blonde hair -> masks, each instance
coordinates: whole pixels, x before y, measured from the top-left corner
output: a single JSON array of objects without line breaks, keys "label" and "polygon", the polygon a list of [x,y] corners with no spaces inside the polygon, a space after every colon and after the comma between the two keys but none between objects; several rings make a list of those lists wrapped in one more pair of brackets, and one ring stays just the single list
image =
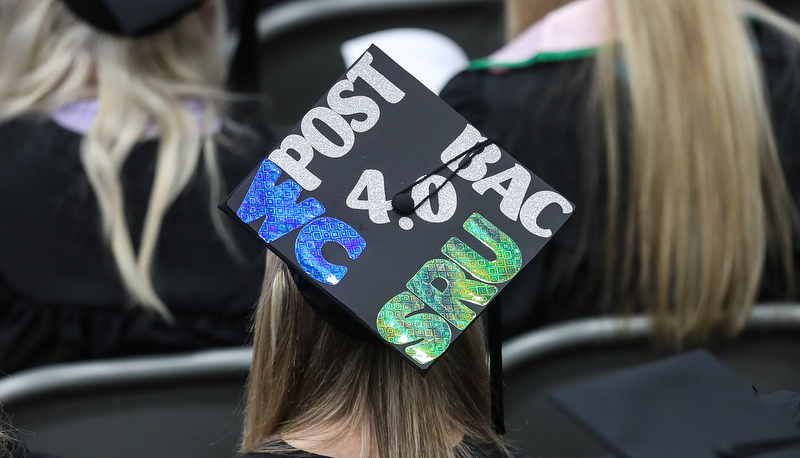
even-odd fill
[{"label": "blonde hair", "polygon": [[335,437],[345,437],[352,431],[361,432],[362,456],[374,458],[398,458],[475,456],[464,443],[453,450],[453,433],[464,433],[475,445],[494,444],[503,449],[492,428],[490,416],[490,385],[486,359],[486,345],[482,323],[476,323],[456,340],[424,378],[393,350],[382,344],[363,342],[343,334],[326,323],[305,303],[282,262],[268,253],[264,287],[255,318],[254,358],[249,381],[249,391],[242,452],[275,450],[276,444],[286,437],[306,437],[320,426],[326,428]]},{"label": "blonde hair", "polygon": [[[222,187],[212,126],[221,105],[221,88],[226,78],[224,39],[226,18],[223,0],[213,0],[166,30],[141,38],[121,38],[96,31],[75,17],[61,0],[0,0],[0,53],[6,61],[0,69],[0,123],[27,114],[47,114],[68,102],[95,97],[100,104],[96,120],[81,143],[81,160],[99,205],[105,235],[123,283],[135,302],[167,318],[172,316],[155,291],[151,276],[151,268],[165,214],[196,173],[201,155],[211,184],[210,208],[219,197]],[[121,171],[133,147],[144,138],[150,125],[158,129],[160,139],[155,164],[155,173],[138,251],[134,247],[126,218]],[[205,118],[198,121],[187,105],[188,100],[198,101],[205,109]],[[215,227],[223,234],[219,212],[211,212]]]},{"label": "blonde hair", "polygon": [[792,242],[796,213],[778,157],[763,74],[753,48],[747,19],[741,13],[771,24],[792,37],[800,39],[800,27],[755,2],[735,2],[731,0],[609,0],[616,42],[600,48],[595,68],[596,119],[601,120],[605,137],[609,197],[606,234],[605,301],[610,311],[645,312],[651,316],[658,341],[674,348],[736,335],[743,328],[759,292],[766,260],[788,298],[793,294],[794,273]]}]

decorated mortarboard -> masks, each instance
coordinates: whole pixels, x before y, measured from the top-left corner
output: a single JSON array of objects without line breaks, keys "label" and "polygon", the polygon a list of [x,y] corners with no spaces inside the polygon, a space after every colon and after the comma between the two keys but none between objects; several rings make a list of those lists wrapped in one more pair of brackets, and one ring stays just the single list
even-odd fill
[{"label": "decorated mortarboard", "polygon": [[294,271],[303,288],[312,283],[322,299],[309,299],[312,305],[328,302],[356,327],[395,349],[424,374],[449,345],[476,319],[547,242],[573,211],[573,205],[497,146],[374,45],[361,56],[220,207],[256,235]]},{"label": "decorated mortarboard", "polygon": [[551,395],[552,399],[612,450],[615,456],[630,458],[781,458],[800,457],[800,430],[789,415],[760,398],[753,388],[743,382],[722,363],[707,351],[700,350],[630,369],[555,391]]},{"label": "decorated mortarboard", "polygon": [[63,0],[73,13],[96,28],[116,35],[129,36],[139,36],[155,32],[172,24],[188,12],[201,6],[207,0]]}]

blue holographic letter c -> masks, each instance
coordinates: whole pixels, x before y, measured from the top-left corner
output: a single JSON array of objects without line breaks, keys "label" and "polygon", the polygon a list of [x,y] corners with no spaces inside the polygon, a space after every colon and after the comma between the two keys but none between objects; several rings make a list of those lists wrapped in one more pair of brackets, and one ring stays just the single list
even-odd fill
[{"label": "blue holographic letter c", "polygon": [[337,285],[347,272],[347,267],[333,264],[324,259],[322,252],[322,247],[329,242],[337,243],[344,248],[351,259],[357,259],[361,254],[366,246],[366,242],[358,232],[346,223],[332,217],[323,217],[315,220],[304,227],[298,235],[295,246],[295,252],[298,263],[303,270],[318,281],[332,285]]}]

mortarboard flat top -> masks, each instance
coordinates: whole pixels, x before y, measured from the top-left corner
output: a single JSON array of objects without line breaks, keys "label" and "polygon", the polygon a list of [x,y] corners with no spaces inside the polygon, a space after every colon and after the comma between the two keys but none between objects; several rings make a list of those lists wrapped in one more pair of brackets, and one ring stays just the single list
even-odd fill
[{"label": "mortarboard flat top", "polygon": [[[347,72],[260,165],[235,190],[221,208],[260,237],[275,254],[315,285],[369,332],[399,351],[423,373],[541,248],[574,211],[571,203],[485,138],[450,107],[373,45]],[[438,169],[442,169],[411,189],[410,196],[419,208],[407,217],[393,210],[392,197]]]},{"label": "mortarboard flat top", "polygon": [[551,394],[554,401],[607,444],[619,456],[627,458],[723,458],[746,457],[781,458],[800,457],[800,431],[789,418],[769,409],[758,397],[752,388],[742,382],[707,351],[701,350],[638,367],[555,391]]},{"label": "mortarboard flat top", "polygon": [[173,23],[186,13],[201,6],[207,0],[64,0],[68,7],[78,16],[96,28],[113,34],[127,36],[138,36],[154,32]]}]

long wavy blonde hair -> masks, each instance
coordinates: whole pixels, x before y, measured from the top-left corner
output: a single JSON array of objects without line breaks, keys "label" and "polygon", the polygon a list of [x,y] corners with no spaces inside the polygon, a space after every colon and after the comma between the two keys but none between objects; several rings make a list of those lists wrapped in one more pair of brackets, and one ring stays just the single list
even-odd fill
[{"label": "long wavy blonde hair", "polygon": [[[282,262],[268,253],[264,285],[255,318],[254,359],[249,380],[247,409],[242,452],[284,450],[278,443],[289,437],[311,439],[322,430],[327,437],[342,438],[360,434],[362,447],[360,456],[372,458],[447,458],[480,456],[468,445],[479,446],[485,444],[504,449],[491,424],[490,382],[486,360],[486,343],[483,323],[476,323],[457,339],[424,378],[392,349],[383,344],[364,342],[343,334],[321,319],[303,299]],[[463,435],[469,440],[457,446],[452,440]]]},{"label": "long wavy blonde hair", "polygon": [[[752,43],[747,16],[770,24],[800,41],[800,26],[757,3],[731,0],[608,0],[613,26],[608,35],[617,38],[599,50],[595,68],[596,117],[603,121],[608,177],[608,207],[606,235],[606,303],[611,312],[645,312],[651,315],[658,340],[670,347],[679,347],[734,335],[742,329],[756,300],[767,262],[788,298],[794,294],[793,235],[796,213],[778,157],[762,71]],[[509,35],[515,35],[554,8],[569,2],[564,0],[509,0]],[[622,82],[619,69],[625,68]]]},{"label": "long wavy blonde hair", "polygon": [[[197,171],[201,157],[211,184],[211,207],[221,192],[221,178],[217,162],[212,126],[220,109],[223,98],[220,90],[226,79],[225,36],[225,9],[223,0],[212,0],[167,29],[143,38],[121,38],[96,31],[73,15],[61,0],[0,0],[0,53],[5,61],[0,68],[0,123],[27,114],[47,114],[67,103],[83,99],[98,99],[99,105],[96,121],[81,143],[81,159],[99,205],[105,235],[123,283],[135,302],[169,319],[170,313],[152,286],[151,269],[164,216]],[[146,131],[153,126],[157,128],[160,140],[155,165],[155,174],[138,251],[134,247],[125,214],[125,205],[120,173],[135,143],[146,138]],[[199,121],[186,104],[189,99],[200,102],[205,110],[205,118]],[[223,234],[219,212],[211,212],[215,227]]]}]

